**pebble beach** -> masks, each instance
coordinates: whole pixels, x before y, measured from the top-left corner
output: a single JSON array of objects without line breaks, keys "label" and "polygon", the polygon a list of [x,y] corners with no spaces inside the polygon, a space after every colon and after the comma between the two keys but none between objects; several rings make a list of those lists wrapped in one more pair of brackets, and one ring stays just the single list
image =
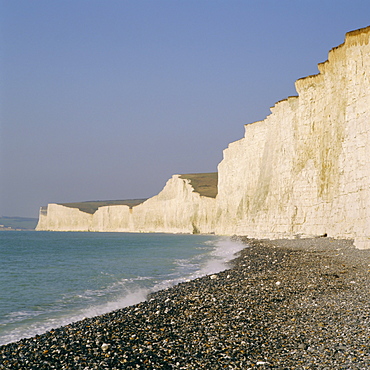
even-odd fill
[{"label": "pebble beach", "polygon": [[150,295],[147,301],[100,316],[86,319],[66,326],[54,329],[44,334],[5,345],[0,347],[0,370],[29,369],[79,369],[83,370],[146,369],[362,369],[370,369],[370,250],[356,250],[351,240],[339,240],[323,237],[311,239],[277,240],[270,241],[241,238],[247,245],[237,258],[230,263],[230,268],[220,273],[199,278]]}]

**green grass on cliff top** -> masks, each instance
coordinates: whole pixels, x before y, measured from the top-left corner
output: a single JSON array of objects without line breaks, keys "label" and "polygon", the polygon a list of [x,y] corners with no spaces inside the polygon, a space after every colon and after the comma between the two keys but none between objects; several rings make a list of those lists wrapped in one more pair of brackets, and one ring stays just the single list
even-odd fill
[{"label": "green grass on cliff top", "polygon": [[[218,172],[210,173],[186,174],[180,175],[180,178],[190,180],[191,185],[194,189],[194,191],[198,193],[202,196],[208,197],[215,198],[217,194]],[[77,208],[81,211],[86,213],[93,214],[97,211],[99,207],[107,206],[112,205],[126,205],[132,208],[142,203],[147,199],[132,199],[130,200],[99,201],[89,201],[69,203],[60,203],[61,205],[72,208]]]},{"label": "green grass on cliff top", "polygon": [[180,175],[180,178],[189,180],[195,192],[199,193],[202,196],[214,198],[216,197],[218,190],[217,186],[218,180],[218,175],[217,171],[212,173],[187,174]]},{"label": "green grass on cliff top", "polygon": [[133,199],[129,200],[124,200],[102,201],[89,201],[69,203],[60,203],[60,206],[61,205],[72,208],[77,208],[81,211],[86,213],[93,214],[97,211],[99,207],[101,207],[111,205],[126,205],[130,207],[131,208],[144,202],[147,199]]}]

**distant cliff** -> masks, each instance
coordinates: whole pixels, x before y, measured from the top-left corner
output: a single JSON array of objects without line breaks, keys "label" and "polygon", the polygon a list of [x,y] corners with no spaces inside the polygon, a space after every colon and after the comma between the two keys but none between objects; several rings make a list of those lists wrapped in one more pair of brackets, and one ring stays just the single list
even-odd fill
[{"label": "distant cliff", "polygon": [[264,120],[246,125],[244,138],[229,145],[218,168],[218,179],[217,194],[205,196],[195,191],[196,185],[188,178],[177,175],[170,179],[160,194],[131,209],[126,206],[115,206],[101,207],[91,215],[59,205],[49,204],[46,215],[40,215],[38,229],[51,230],[134,231],[193,232],[246,235],[258,238],[275,238],[325,235],[340,238],[354,238],[358,248],[370,248],[370,27],[347,33],[344,43],[330,51],[327,61],[318,65],[320,73],[296,81],[296,88],[298,95],[279,102],[271,109],[272,113]]},{"label": "distant cliff", "polygon": [[89,202],[58,204],[50,204],[40,210],[40,216],[37,230],[66,231],[97,231],[142,232],[194,233],[211,233],[215,229],[214,216],[216,204],[215,198],[217,194],[217,173],[207,173],[205,174],[197,174],[175,175],[169,180],[163,190],[157,195],[147,200],[111,202]]}]

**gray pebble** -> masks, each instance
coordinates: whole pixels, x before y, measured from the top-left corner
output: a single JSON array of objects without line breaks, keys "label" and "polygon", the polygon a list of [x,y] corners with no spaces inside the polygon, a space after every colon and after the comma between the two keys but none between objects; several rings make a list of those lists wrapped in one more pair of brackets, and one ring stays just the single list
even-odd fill
[{"label": "gray pebble", "polygon": [[251,246],[243,250],[230,269],[219,274],[197,279],[150,295],[147,301],[97,317],[83,320],[48,332],[44,334],[0,347],[0,370],[17,369],[100,369],[252,369],[257,367],[263,369],[369,369],[370,359],[370,332],[369,277],[370,251],[358,251],[353,248],[351,241],[335,240],[328,238],[266,241],[244,239]]}]

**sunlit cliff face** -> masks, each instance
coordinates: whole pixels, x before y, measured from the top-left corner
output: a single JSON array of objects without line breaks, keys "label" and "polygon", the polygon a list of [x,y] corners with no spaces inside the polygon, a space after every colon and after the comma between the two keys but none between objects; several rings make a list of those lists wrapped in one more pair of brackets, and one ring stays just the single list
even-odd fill
[{"label": "sunlit cliff face", "polygon": [[232,233],[267,238],[327,235],[339,238],[355,238],[357,247],[365,247],[370,234],[370,156],[370,119],[369,115],[370,99],[370,47],[369,43],[370,27],[347,34],[344,44],[331,50],[327,61],[319,65],[320,74],[301,79],[296,82],[298,96],[289,98],[278,103],[272,108],[272,114],[263,121],[245,126],[245,138],[231,144],[224,152],[224,159],[219,166],[218,210],[222,215],[215,231],[219,233]]}]

